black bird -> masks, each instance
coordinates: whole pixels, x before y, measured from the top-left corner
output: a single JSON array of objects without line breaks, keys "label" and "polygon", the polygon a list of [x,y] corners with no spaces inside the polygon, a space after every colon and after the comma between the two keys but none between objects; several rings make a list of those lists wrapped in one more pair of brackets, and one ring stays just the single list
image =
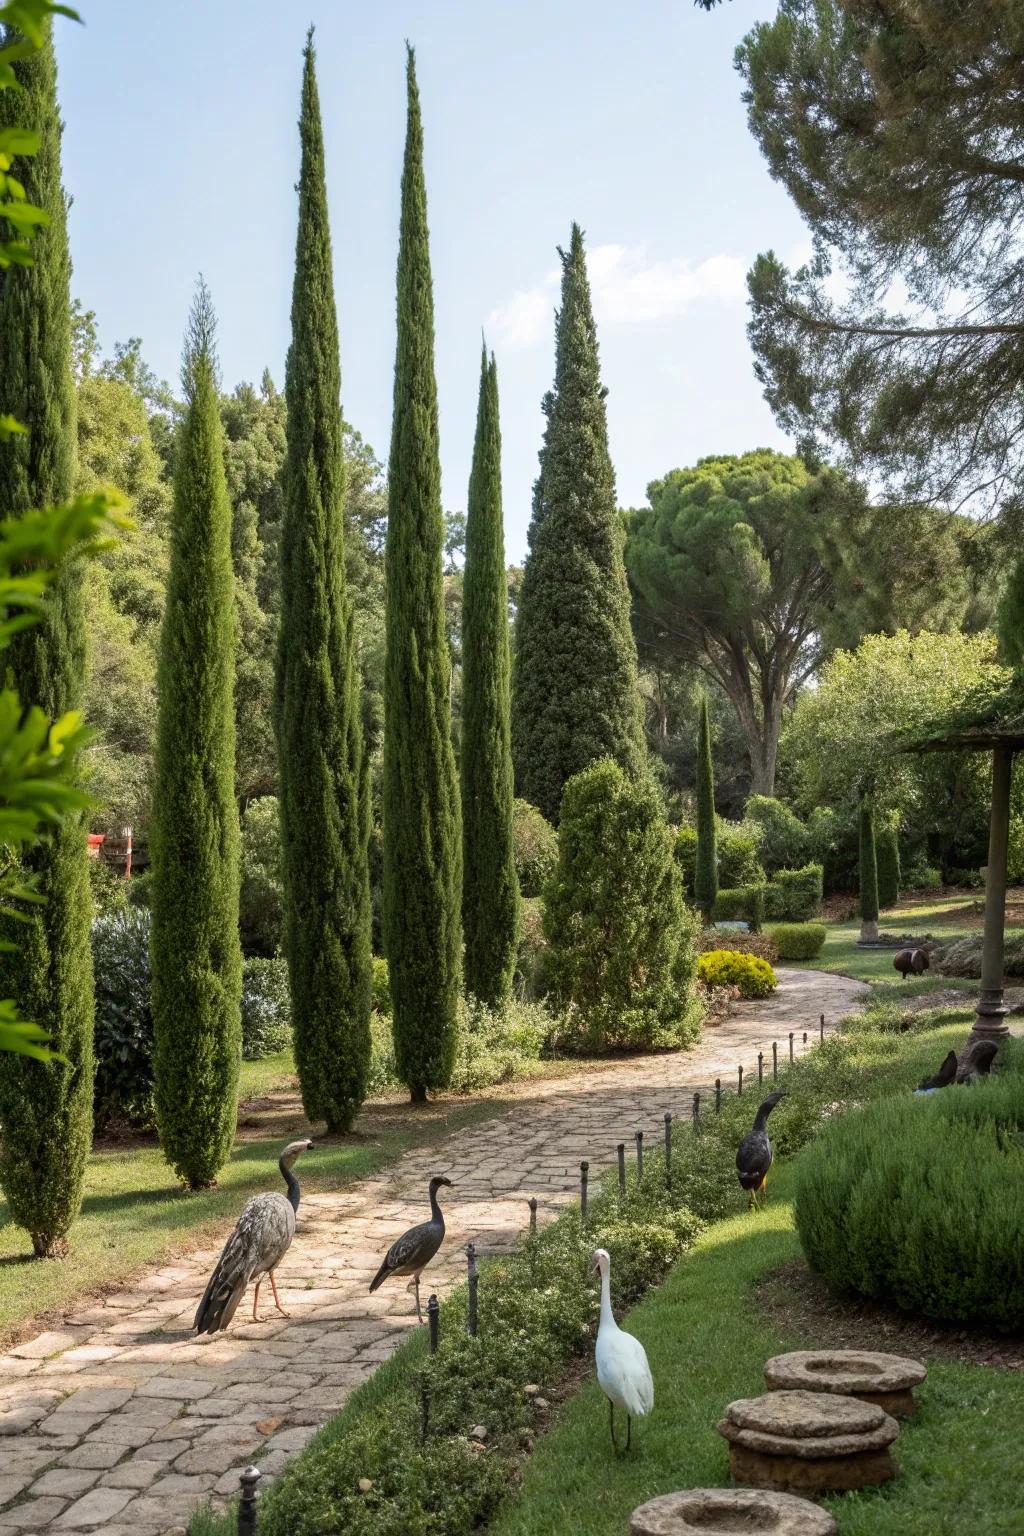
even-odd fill
[{"label": "black bird", "polygon": [[969,1084],[981,1077],[990,1076],[994,1059],[999,1049],[998,1043],[990,1040],[982,1040],[975,1043],[956,1075],[956,1083],[961,1084]]},{"label": "black bird", "polygon": [[390,1276],[411,1276],[415,1290],[418,1321],[423,1323],[419,1287],[420,1275],[439,1250],[445,1234],[444,1218],[437,1200],[437,1190],[443,1186],[451,1186],[452,1181],[445,1176],[436,1176],[430,1180],[429,1191],[431,1219],[411,1228],[394,1242],[369,1287],[371,1294]]},{"label": "black bird", "polygon": [[776,1090],[763,1101],[758,1110],[751,1130],[741,1139],[736,1158],[737,1175],[742,1188],[748,1192],[750,1208],[754,1208],[756,1193],[765,1189],[768,1175],[773,1159],[772,1145],[767,1131],[767,1120],[772,1110],[785,1096],[784,1090]]},{"label": "black bird", "polygon": [[314,1144],[309,1139],[289,1143],[279,1159],[279,1167],[287,1187],[287,1194],[263,1193],[248,1200],[233,1232],[227,1241],[199,1305],[194,1323],[197,1333],[213,1333],[227,1328],[251,1280],[256,1279],[253,1307],[253,1322],[258,1321],[257,1312],[258,1295],[263,1276],[269,1276],[277,1310],[287,1317],[277,1294],[274,1272],[294,1238],[300,1195],[299,1183],[291,1171],[297,1158]]},{"label": "black bird", "polygon": [[956,1052],[951,1049],[946,1056],[937,1073],[933,1076],[923,1079],[916,1091],[921,1094],[941,1089],[951,1085],[955,1082],[957,1075],[958,1061]]}]

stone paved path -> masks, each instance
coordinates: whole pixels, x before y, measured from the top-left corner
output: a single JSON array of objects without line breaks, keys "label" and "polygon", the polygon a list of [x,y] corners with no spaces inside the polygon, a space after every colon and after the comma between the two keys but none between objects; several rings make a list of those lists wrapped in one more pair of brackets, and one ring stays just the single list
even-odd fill
[{"label": "stone paved path", "polygon": [[455,1180],[446,1202],[448,1238],[426,1286],[442,1293],[464,1270],[464,1245],[472,1237],[484,1253],[513,1243],[528,1217],[527,1198],[537,1195],[543,1221],[578,1194],[579,1159],[589,1158],[593,1176],[615,1159],[615,1146],[641,1128],[651,1139],[662,1136],[664,1111],[688,1115],[694,1091],[710,1089],[717,1075],[734,1085],[737,1062],[755,1071],[757,1051],[778,1040],[782,1060],[791,1029],[802,1052],[804,1029],[815,1042],[822,1010],[830,1027],[868,991],[862,982],[817,972],[779,970],[780,987],[770,1000],[745,1004],[687,1054],[636,1059],[611,1069],[521,1085],[514,1107],[427,1150],[407,1153],[392,1169],[341,1191],[306,1196],[300,1208],[296,1238],[279,1272],[279,1287],[290,1321],[265,1308],[266,1321],[246,1324],[248,1297],[229,1333],[196,1341],[190,1323],[217,1251],[207,1249],[67,1318],[66,1325],[22,1344],[0,1359],[0,1534],[23,1531],[112,1536],[166,1536],[183,1531],[197,1502],[236,1494],[240,1470],[255,1457],[272,1477],[416,1324],[411,1298],[399,1281],[370,1296],[366,1288],[391,1240],[424,1213],[426,1184],[435,1170]]}]

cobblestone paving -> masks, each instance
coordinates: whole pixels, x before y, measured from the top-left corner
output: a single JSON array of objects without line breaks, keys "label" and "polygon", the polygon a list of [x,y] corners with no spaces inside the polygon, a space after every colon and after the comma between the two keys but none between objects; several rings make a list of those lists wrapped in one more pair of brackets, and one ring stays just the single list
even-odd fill
[{"label": "cobblestone paving", "polygon": [[588,1158],[593,1178],[615,1159],[615,1146],[641,1129],[652,1139],[662,1136],[664,1112],[688,1116],[694,1091],[711,1089],[716,1075],[734,1085],[737,1062],[756,1072],[756,1054],[777,1039],[782,1060],[792,1029],[798,1053],[817,1040],[819,1013],[833,1026],[868,990],[858,981],[818,972],[781,970],[779,990],[767,1001],[745,1004],[688,1054],[634,1059],[611,1069],[523,1085],[512,1108],[423,1152],[411,1151],[388,1171],[340,1191],[303,1198],[294,1242],[279,1271],[279,1288],[289,1321],[272,1312],[270,1295],[261,1295],[262,1322],[250,1322],[251,1292],[228,1333],[197,1341],[189,1329],[217,1250],[206,1249],[68,1317],[64,1326],[27,1341],[0,1358],[0,1534],[25,1531],[112,1536],[180,1536],[196,1504],[236,1494],[240,1470],[256,1457],[266,1477],[273,1477],[416,1324],[414,1304],[400,1280],[369,1296],[368,1282],[393,1238],[425,1214],[426,1184],[436,1170],[454,1179],[445,1204],[448,1236],[422,1290],[443,1293],[464,1270],[464,1246],[472,1237],[482,1253],[512,1244],[528,1218],[527,1199],[535,1194],[543,1221],[578,1194],[579,1161]]}]

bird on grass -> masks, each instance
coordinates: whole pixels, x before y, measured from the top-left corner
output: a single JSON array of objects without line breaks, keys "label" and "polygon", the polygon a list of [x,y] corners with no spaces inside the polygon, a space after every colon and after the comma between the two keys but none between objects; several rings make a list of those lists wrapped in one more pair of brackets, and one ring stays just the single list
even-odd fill
[{"label": "bird on grass", "polygon": [[279,1167],[287,1188],[287,1193],[267,1192],[250,1198],[224,1248],[200,1302],[194,1321],[195,1332],[212,1334],[228,1327],[251,1280],[256,1279],[252,1320],[258,1323],[257,1308],[259,1291],[264,1275],[269,1277],[277,1310],[287,1317],[278,1295],[274,1272],[293,1240],[300,1197],[299,1183],[291,1170],[298,1157],[313,1146],[312,1140],[297,1140],[286,1146],[279,1160]]},{"label": "bird on grass", "polygon": [[418,1321],[423,1323],[419,1289],[420,1275],[439,1250],[445,1234],[444,1218],[437,1200],[437,1192],[440,1187],[451,1186],[452,1181],[445,1176],[434,1176],[429,1185],[431,1220],[415,1225],[394,1242],[369,1287],[370,1294],[375,1292],[382,1283],[391,1276],[410,1276],[415,1292]]},{"label": "bird on grass", "polygon": [[646,1353],[640,1341],[617,1325],[612,1311],[610,1291],[610,1256],[606,1249],[600,1248],[593,1253],[592,1269],[601,1274],[601,1296],[600,1319],[595,1350],[596,1372],[599,1385],[609,1401],[610,1414],[609,1421],[613,1448],[618,1452],[614,1416],[616,1405],[627,1414],[626,1452],[631,1446],[631,1418],[645,1416],[652,1411],[654,1400],[654,1385]]},{"label": "bird on grass", "polygon": [[784,1091],[776,1090],[764,1099],[759,1107],[751,1129],[741,1140],[736,1157],[737,1174],[741,1187],[748,1192],[750,1209],[755,1208],[757,1192],[766,1192],[767,1177],[773,1161],[772,1145],[767,1130],[767,1121],[771,1112],[785,1095]]},{"label": "bird on grass", "polygon": [[918,1094],[928,1094],[952,1085],[956,1081],[958,1066],[957,1052],[951,1050],[947,1054],[937,1073],[922,1080],[914,1093]]}]

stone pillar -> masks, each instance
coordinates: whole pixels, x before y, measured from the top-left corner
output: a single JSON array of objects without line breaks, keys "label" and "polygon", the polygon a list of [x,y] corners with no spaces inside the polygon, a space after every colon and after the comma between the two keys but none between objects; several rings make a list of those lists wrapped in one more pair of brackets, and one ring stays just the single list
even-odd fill
[{"label": "stone pillar", "polygon": [[967,1047],[984,1038],[998,1042],[1010,1034],[1005,1019],[1008,1012],[1003,1000],[1004,936],[1010,801],[1013,760],[1013,749],[998,746],[993,753],[992,790],[989,854],[986,874],[984,931],[980,991],[975,1021]]}]

